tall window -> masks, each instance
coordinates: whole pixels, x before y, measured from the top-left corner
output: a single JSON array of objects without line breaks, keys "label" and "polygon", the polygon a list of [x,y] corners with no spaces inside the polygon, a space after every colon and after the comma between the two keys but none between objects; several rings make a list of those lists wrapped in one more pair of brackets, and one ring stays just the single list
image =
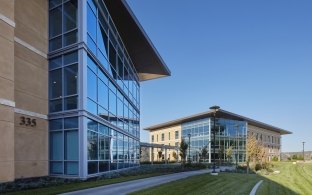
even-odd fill
[{"label": "tall window", "polygon": [[179,131],[175,131],[175,139],[179,139]]},{"label": "tall window", "polygon": [[152,141],[150,142],[154,142],[154,135],[152,135],[151,138]]},{"label": "tall window", "polygon": [[49,111],[50,113],[63,111],[64,110],[70,110],[77,109],[78,105],[78,55],[76,50],[75,52],[69,53],[59,57],[54,58],[49,61],[49,70],[50,68],[49,77],[49,96],[50,102]]},{"label": "tall window", "polygon": [[168,140],[170,140],[170,131],[168,134]]},{"label": "tall window", "polygon": [[78,175],[78,159],[79,161],[78,154],[78,117],[73,117],[69,118],[52,120],[49,122],[50,140],[50,174],[73,175]]},{"label": "tall window", "polygon": [[78,38],[77,39],[78,33],[77,27],[78,13],[77,15],[78,5],[77,0],[70,0],[64,3],[59,0],[50,0],[49,5],[49,10],[50,8],[49,15],[49,51],[53,51],[72,44],[76,43]]},{"label": "tall window", "polygon": [[161,135],[161,141],[164,141],[165,138],[165,134],[163,132]]}]

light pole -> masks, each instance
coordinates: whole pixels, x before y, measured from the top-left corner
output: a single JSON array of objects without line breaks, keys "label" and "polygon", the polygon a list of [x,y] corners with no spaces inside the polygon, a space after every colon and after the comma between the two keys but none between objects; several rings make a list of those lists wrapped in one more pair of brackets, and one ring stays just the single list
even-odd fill
[{"label": "light pole", "polygon": [[303,162],[305,160],[304,151],[304,146],[305,142],[302,142],[303,146]]},{"label": "light pole", "polygon": [[213,157],[214,161],[213,165],[213,169],[212,173],[216,173],[215,168],[216,164],[215,163],[216,159],[215,158],[215,144],[216,146],[215,141],[215,137],[216,137],[215,133],[215,129],[216,123],[215,125],[216,121],[215,123],[216,117],[216,115],[217,111],[221,108],[218,106],[213,106],[209,108],[215,112],[213,114],[214,118],[213,133],[214,136],[213,141],[214,139],[213,149],[213,153],[214,153]]},{"label": "light pole", "polygon": [[189,163],[191,163],[190,150],[191,146],[190,142],[191,134],[189,132],[188,136],[189,140]]}]

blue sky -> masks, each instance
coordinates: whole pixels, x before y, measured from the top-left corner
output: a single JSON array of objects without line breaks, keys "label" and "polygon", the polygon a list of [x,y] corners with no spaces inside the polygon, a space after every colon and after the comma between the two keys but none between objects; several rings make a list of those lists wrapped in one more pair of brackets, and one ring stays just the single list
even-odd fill
[{"label": "blue sky", "polygon": [[[172,72],[171,77],[144,82],[141,85],[141,128],[151,125],[205,111],[212,105],[217,104],[223,109],[292,131],[292,135],[282,136],[282,151],[302,151],[302,141],[306,142],[306,150],[312,150],[312,11],[312,1],[308,0],[258,0],[191,0],[127,0],[130,6],[157,49]],[[146,132],[142,132],[141,141],[147,141],[149,136]]]}]

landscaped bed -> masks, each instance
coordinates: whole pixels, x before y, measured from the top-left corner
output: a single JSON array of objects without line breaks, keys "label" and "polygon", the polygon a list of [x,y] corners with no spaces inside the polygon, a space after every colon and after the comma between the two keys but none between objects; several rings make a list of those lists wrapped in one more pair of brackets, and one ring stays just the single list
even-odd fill
[{"label": "landscaped bed", "polygon": [[47,177],[28,179],[23,179],[8,183],[4,183],[0,184],[0,192],[7,192],[10,194],[56,194],[79,190],[84,189],[106,185],[116,183],[156,176],[184,171],[188,171],[197,170],[206,167],[200,166],[194,166],[186,167],[182,169],[180,164],[172,165],[166,165],[143,165],[139,167],[131,169],[107,173],[95,178],[91,178],[85,181],[79,180],[55,178],[53,177]]}]

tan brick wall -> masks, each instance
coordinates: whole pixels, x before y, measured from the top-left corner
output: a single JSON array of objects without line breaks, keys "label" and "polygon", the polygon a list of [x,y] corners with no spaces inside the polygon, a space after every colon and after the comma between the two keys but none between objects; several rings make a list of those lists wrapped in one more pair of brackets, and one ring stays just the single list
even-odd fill
[{"label": "tan brick wall", "polygon": [[12,26],[12,22],[14,25],[14,1],[10,0],[0,0],[0,14],[7,18],[7,21],[0,19],[0,99],[2,102],[0,105],[0,141],[1,145],[0,150],[0,181],[10,181],[14,180],[14,108],[4,102],[9,102],[14,104],[14,26]]},{"label": "tan brick wall", "polygon": [[[181,125],[175,125],[177,126],[173,126],[162,129],[154,130],[150,132],[150,143],[161,144],[173,146],[175,146],[176,142],[179,144],[180,144],[181,138]],[[162,148],[155,148],[153,152],[152,152],[154,156],[154,161],[160,161],[163,159],[159,159],[158,156],[158,151],[162,150],[160,149]],[[177,153],[176,152],[176,150],[167,150],[167,159],[171,160],[169,161],[175,160],[173,156],[173,152]],[[175,131],[179,131],[179,135],[178,139],[175,139]],[[162,134],[164,134],[164,141],[162,141]],[[152,136],[154,136],[154,142],[152,142]],[[166,154],[164,150],[162,154]],[[169,134],[170,132],[170,136],[169,138]],[[157,141],[157,137],[158,135],[158,139]]]},{"label": "tan brick wall", "polygon": [[[5,17],[0,18],[0,123],[0,181],[11,181],[15,178],[43,176],[48,174],[48,122],[44,119],[28,116],[33,114],[28,111],[46,116],[48,113],[48,60],[44,57],[15,41],[18,39],[21,40],[36,50],[44,54],[48,53],[48,0],[0,0],[0,14]],[[15,109],[20,109],[26,112],[23,116],[37,120],[37,127],[27,127],[19,125],[21,114],[15,113]]]},{"label": "tan brick wall", "polygon": [[[278,156],[276,157],[280,158],[281,144],[281,137],[280,133],[279,133],[265,129],[250,125],[248,125],[248,132],[253,133],[253,134],[256,138],[258,134],[258,141],[260,142],[266,147],[268,155],[268,160],[271,160],[274,156]],[[272,135],[273,137],[273,143],[272,140]],[[261,138],[261,134],[262,136],[262,141]]]},{"label": "tan brick wall", "polygon": [[[16,41],[14,45],[15,51],[14,67],[15,83],[15,96],[16,108],[44,115],[48,115],[48,63],[47,59],[21,44]],[[15,142],[15,178],[44,176],[48,174],[48,122],[47,120],[23,114],[15,113],[15,132],[14,136]],[[15,37],[21,40],[37,50],[45,54],[48,52],[48,1],[44,0],[15,0],[15,20],[16,24],[15,33]],[[20,125],[20,116],[28,117],[36,120],[37,125],[33,127],[31,126]]]},{"label": "tan brick wall", "polygon": [[20,117],[26,115],[15,113],[15,178],[35,177],[48,175],[48,153],[49,155],[48,148],[48,121],[46,120],[34,117],[30,117],[33,119],[36,119],[36,123],[37,123],[35,127],[20,125]]}]

